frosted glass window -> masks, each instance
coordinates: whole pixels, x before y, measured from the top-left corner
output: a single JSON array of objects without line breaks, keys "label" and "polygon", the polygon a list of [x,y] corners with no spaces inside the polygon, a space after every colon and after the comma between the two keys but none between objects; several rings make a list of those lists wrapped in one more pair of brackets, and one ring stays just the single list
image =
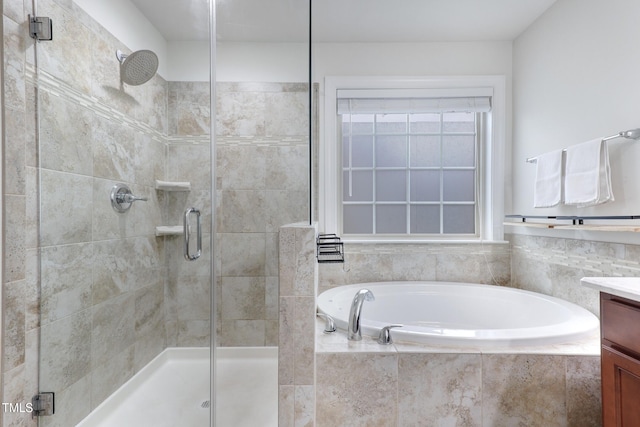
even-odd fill
[{"label": "frosted glass window", "polygon": [[443,172],[443,201],[456,201],[473,202],[475,199],[475,172],[471,170],[447,170]]},{"label": "frosted glass window", "polygon": [[376,134],[380,134],[399,133],[405,134],[407,131],[407,114],[377,114],[376,117],[376,125],[375,130]]},{"label": "frosted glass window", "polygon": [[410,202],[440,202],[441,187],[440,182],[441,173],[437,170],[414,170],[410,172]]},{"label": "frosted glass window", "polygon": [[344,167],[373,167],[373,153],[374,139],[373,135],[354,135],[350,137],[343,137],[342,147],[343,153],[342,158]]},{"label": "frosted glass window", "polygon": [[343,211],[343,227],[346,232],[354,234],[373,234],[373,205],[345,205]]},{"label": "frosted glass window", "polygon": [[410,133],[438,133],[440,130],[440,119],[441,115],[433,113],[428,113],[426,114],[410,114],[409,117]]},{"label": "frosted glass window", "polygon": [[412,110],[405,113],[365,111],[367,114],[341,114],[342,168],[342,234],[401,235],[419,235],[476,234],[477,190],[477,165],[478,139],[476,122],[483,113],[469,112],[415,112],[415,103]]},{"label": "frosted glass window", "polygon": [[374,122],[375,122],[373,114],[355,114],[351,115],[348,115],[348,119],[345,124],[343,120],[343,131],[345,125],[351,127],[351,132],[354,134],[368,134],[370,135],[374,133]]},{"label": "frosted glass window", "polygon": [[475,209],[473,205],[445,205],[443,208],[443,225],[444,233],[451,234],[471,234],[475,233]]},{"label": "frosted glass window", "polygon": [[475,141],[475,135],[447,135],[442,137],[442,166],[453,166],[474,167],[476,155],[475,150],[476,146]]},{"label": "frosted glass window", "polygon": [[459,112],[457,113],[443,113],[443,131],[448,133],[453,132],[475,132],[475,113]]},{"label": "frosted glass window", "polygon": [[412,205],[410,213],[411,233],[420,234],[436,234],[440,233],[440,205]]},{"label": "frosted glass window", "polygon": [[406,201],[406,171],[392,171],[378,170],[376,174],[375,192],[377,201]]},{"label": "frosted glass window", "polygon": [[400,136],[377,136],[375,142],[376,167],[406,167],[407,151],[407,138],[404,134]]},{"label": "frosted glass window", "polygon": [[373,202],[373,171],[369,171],[351,171],[350,175],[348,171],[343,171],[343,201],[350,201]]},{"label": "frosted glass window", "polygon": [[406,205],[376,205],[376,232],[381,233],[390,234],[388,233],[397,234],[406,233]]},{"label": "frosted glass window", "polygon": [[441,160],[441,137],[438,135],[410,135],[410,167],[435,167],[440,166]]}]

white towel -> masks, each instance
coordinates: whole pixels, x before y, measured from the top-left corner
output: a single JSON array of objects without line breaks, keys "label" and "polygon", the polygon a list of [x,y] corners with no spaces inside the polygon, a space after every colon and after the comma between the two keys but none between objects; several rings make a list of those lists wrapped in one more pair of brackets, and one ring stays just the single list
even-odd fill
[{"label": "white towel", "polygon": [[575,205],[579,207],[592,206],[614,200],[611,183],[608,151],[606,142],[602,138],[575,145],[567,148],[566,157],[564,196],[564,203],[568,205]]},{"label": "white towel", "polygon": [[536,176],[534,192],[534,208],[552,207],[558,205],[562,199],[562,168],[563,150],[557,150],[537,156],[536,161]]}]

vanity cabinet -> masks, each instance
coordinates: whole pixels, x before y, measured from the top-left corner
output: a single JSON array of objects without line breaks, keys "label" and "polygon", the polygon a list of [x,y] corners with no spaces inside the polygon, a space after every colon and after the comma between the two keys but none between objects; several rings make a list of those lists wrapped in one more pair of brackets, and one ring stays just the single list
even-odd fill
[{"label": "vanity cabinet", "polygon": [[602,356],[601,360],[603,420],[604,427],[640,427],[640,302],[601,292],[601,320]]}]

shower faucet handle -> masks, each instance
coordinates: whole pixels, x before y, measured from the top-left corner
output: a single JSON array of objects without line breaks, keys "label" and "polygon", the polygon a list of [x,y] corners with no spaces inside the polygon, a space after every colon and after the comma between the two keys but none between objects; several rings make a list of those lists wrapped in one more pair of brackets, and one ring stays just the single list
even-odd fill
[{"label": "shower faucet handle", "polygon": [[389,345],[393,343],[393,341],[391,335],[390,329],[393,328],[403,327],[405,325],[399,324],[393,324],[384,327],[381,329],[377,342],[382,345]]},{"label": "shower faucet handle", "polygon": [[111,204],[114,210],[119,213],[123,213],[129,210],[134,201],[146,201],[149,199],[142,197],[138,197],[133,195],[129,187],[125,184],[117,184],[112,188],[110,196]]}]

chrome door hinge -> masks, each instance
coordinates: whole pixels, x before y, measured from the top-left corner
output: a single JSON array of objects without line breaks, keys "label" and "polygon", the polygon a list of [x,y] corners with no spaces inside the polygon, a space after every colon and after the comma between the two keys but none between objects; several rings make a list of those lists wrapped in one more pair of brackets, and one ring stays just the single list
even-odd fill
[{"label": "chrome door hinge", "polygon": [[52,34],[52,20],[47,17],[34,17],[29,14],[29,24],[30,36],[37,40],[51,41],[53,37]]},{"label": "chrome door hinge", "polygon": [[43,392],[38,394],[37,394],[32,397],[32,417],[42,416],[53,415],[55,411],[54,402],[54,392]]}]

